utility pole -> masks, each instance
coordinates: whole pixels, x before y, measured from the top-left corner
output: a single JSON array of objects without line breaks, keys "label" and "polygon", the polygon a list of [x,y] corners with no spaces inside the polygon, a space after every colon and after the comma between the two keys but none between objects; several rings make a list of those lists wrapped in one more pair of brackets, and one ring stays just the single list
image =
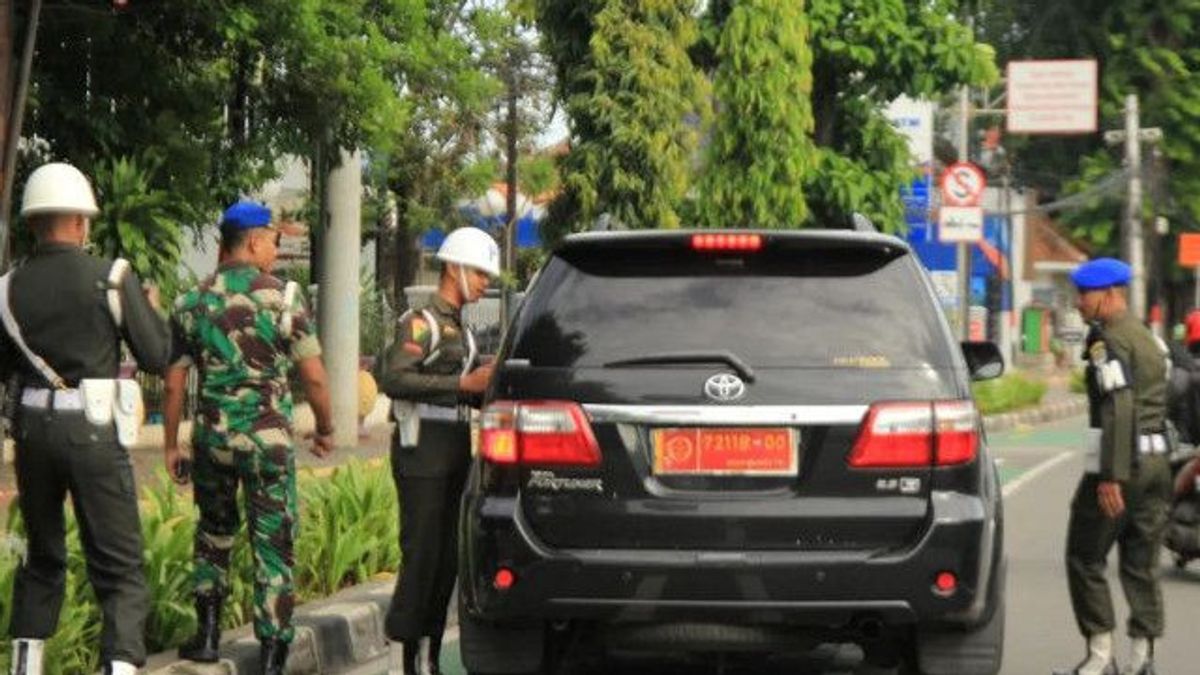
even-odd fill
[{"label": "utility pole", "polygon": [[[970,249],[966,242],[958,242],[956,253],[956,268],[958,272],[958,314],[960,337],[964,342],[970,339],[970,292],[971,288]],[[971,112],[970,91],[966,84],[960,87],[959,99],[958,134],[958,148],[959,162],[970,162],[969,141]]]},{"label": "utility pole", "polygon": [[1122,222],[1121,253],[1132,269],[1132,278],[1130,286],[1130,311],[1141,321],[1146,321],[1145,255],[1142,216],[1142,186],[1141,169],[1142,143],[1158,143],[1163,136],[1160,128],[1141,128],[1138,94],[1129,94],[1126,99],[1124,129],[1104,132],[1105,141],[1111,145],[1124,144],[1126,169],[1129,173],[1128,191],[1125,216]]},{"label": "utility pole", "polygon": [[7,40],[7,48],[0,55],[0,67],[3,71],[0,80],[5,85],[0,92],[5,101],[0,107],[8,113],[3,116],[4,127],[0,127],[0,132],[3,136],[0,170],[0,270],[7,268],[8,262],[10,219],[12,207],[17,151],[22,131],[25,102],[27,97],[40,15],[43,0],[31,0],[27,18],[27,23],[19,75],[13,88],[12,71],[12,28],[15,11],[11,1],[0,0],[0,17],[6,25],[0,30],[0,34],[7,34],[8,38],[0,38],[0,44]]},{"label": "utility pole", "polygon": [[359,153],[341,150],[339,163],[330,170],[325,185],[329,225],[320,238],[319,326],[325,365],[328,372],[335,430],[334,444],[340,448],[353,447],[357,441],[357,388],[359,349],[359,277],[361,222],[362,167]]},{"label": "utility pole", "polygon": [[[513,282],[516,278],[515,232],[520,215],[518,211],[518,192],[519,130],[519,99],[521,93],[519,83],[522,61],[518,46],[513,44],[506,59],[506,82],[507,90],[505,130],[506,152],[506,222],[502,231],[503,237],[502,247],[503,269],[510,275]],[[506,285],[502,290],[500,321],[502,332],[506,329],[514,309],[514,294],[512,288]]]},{"label": "utility pole", "polygon": [[1125,141],[1126,163],[1129,170],[1129,182],[1124,236],[1122,238],[1122,251],[1133,270],[1133,276],[1130,287],[1131,301],[1131,308],[1135,316],[1142,320],[1146,319],[1145,306],[1145,275],[1143,231],[1141,214],[1142,200],[1140,122],[1139,99],[1135,93],[1126,97],[1125,116]]}]

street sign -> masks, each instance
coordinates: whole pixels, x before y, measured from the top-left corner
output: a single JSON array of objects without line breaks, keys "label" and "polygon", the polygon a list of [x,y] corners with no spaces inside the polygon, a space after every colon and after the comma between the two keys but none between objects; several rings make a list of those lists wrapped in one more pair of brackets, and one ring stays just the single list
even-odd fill
[{"label": "street sign", "polygon": [[934,118],[935,104],[930,101],[921,101],[902,96],[892,102],[885,111],[885,115],[897,130],[906,137],[914,164],[921,165],[933,162]]},{"label": "street sign", "polygon": [[1182,267],[1194,267],[1200,269],[1200,233],[1179,234],[1179,265]]},{"label": "street sign", "polygon": [[979,206],[986,187],[986,179],[983,171],[973,164],[966,162],[956,162],[945,169],[941,178],[942,199],[945,205],[957,207],[972,207]]},{"label": "street sign", "polygon": [[1078,134],[1093,133],[1098,130],[1098,61],[1087,59],[1072,60],[1009,61],[1007,71],[1007,129],[1010,134]]},{"label": "street sign", "polygon": [[944,206],[940,209],[939,220],[939,240],[943,243],[973,243],[982,240],[984,229],[984,215],[982,207]]}]

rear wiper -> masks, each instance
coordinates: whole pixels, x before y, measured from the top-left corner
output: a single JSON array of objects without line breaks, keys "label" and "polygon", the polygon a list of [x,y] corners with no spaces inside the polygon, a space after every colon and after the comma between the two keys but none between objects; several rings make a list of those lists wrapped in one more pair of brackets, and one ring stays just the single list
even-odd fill
[{"label": "rear wiper", "polygon": [[607,368],[614,368],[632,366],[668,364],[684,364],[725,363],[734,369],[746,381],[750,383],[755,382],[755,375],[753,369],[742,359],[732,352],[722,350],[714,351],[666,352],[607,362],[602,365]]}]

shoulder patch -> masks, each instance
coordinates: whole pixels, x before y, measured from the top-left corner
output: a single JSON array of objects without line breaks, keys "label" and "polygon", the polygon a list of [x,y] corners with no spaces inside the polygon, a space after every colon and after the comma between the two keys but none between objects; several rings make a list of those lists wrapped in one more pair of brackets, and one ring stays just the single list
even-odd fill
[{"label": "shoulder patch", "polygon": [[422,343],[427,339],[430,333],[430,327],[423,317],[418,315],[411,318],[411,327],[410,334],[413,342]]},{"label": "shoulder patch", "polygon": [[1088,348],[1088,356],[1093,365],[1098,367],[1103,365],[1109,360],[1107,347],[1104,340],[1095,340]]}]

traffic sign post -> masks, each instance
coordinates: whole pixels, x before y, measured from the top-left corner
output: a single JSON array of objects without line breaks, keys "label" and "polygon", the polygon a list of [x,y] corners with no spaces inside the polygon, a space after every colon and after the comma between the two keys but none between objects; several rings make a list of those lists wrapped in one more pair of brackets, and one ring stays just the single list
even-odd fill
[{"label": "traffic sign post", "polygon": [[986,179],[982,170],[970,162],[957,162],[946,168],[941,176],[941,184],[943,204],[955,207],[976,207],[980,205],[986,186]]},{"label": "traffic sign post", "polygon": [[984,223],[984,212],[982,208],[977,206],[943,206],[939,213],[939,240],[943,243],[952,243],[967,244],[979,242],[983,239]]},{"label": "traffic sign post", "polygon": [[[970,254],[968,243],[982,240],[983,222],[983,212],[980,206],[986,186],[986,179],[983,170],[966,160],[966,139],[964,135],[963,142],[963,160],[950,165],[942,174],[940,182],[943,204],[939,216],[939,239],[943,242],[957,242],[957,266],[959,281],[959,303],[958,312],[959,330],[963,339],[970,340],[968,309],[970,305]],[[964,106],[964,120],[967,113]]]}]

